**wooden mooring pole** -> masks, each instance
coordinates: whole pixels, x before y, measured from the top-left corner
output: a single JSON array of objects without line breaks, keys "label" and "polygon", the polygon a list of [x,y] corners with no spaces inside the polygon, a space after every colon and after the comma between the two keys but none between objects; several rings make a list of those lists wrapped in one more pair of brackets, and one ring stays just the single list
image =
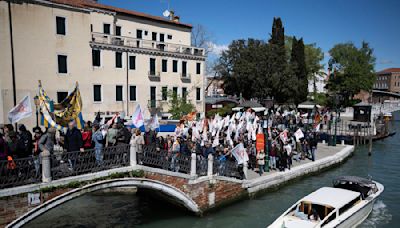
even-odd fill
[{"label": "wooden mooring pole", "polygon": [[371,128],[367,128],[369,129],[369,135],[368,133],[369,137],[369,149],[368,156],[371,156],[372,154],[372,134],[373,132]]}]

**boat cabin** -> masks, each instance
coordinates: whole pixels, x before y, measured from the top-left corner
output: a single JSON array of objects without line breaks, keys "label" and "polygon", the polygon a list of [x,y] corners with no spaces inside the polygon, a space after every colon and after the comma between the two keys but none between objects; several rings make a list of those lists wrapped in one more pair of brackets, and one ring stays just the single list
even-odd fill
[{"label": "boat cabin", "polygon": [[333,186],[336,188],[341,188],[361,193],[362,199],[366,199],[369,195],[376,193],[378,190],[376,183],[370,180],[361,177],[353,176],[342,176],[344,177],[339,177],[333,180]]},{"label": "boat cabin", "polygon": [[285,227],[313,227],[318,226],[323,227],[336,218],[348,210],[362,200],[361,195],[359,192],[352,191],[340,188],[324,187],[308,195],[299,201],[296,205],[291,208],[285,216],[285,222],[284,220]]}]

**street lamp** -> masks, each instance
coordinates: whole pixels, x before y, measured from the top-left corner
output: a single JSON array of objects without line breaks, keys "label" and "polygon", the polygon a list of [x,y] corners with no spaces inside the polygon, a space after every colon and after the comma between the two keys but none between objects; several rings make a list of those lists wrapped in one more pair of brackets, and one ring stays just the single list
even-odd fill
[{"label": "street lamp", "polygon": [[40,101],[38,96],[36,95],[34,98],[34,102],[36,109],[36,128],[40,127],[39,126],[39,121],[38,112],[38,108],[40,104]]}]

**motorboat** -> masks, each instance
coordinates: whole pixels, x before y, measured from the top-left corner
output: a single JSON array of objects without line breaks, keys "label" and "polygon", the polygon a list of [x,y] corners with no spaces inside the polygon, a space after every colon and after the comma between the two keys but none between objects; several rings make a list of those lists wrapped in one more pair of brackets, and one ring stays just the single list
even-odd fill
[{"label": "motorboat", "polygon": [[318,228],[322,227],[326,228],[341,227],[355,227],[362,223],[367,218],[371,212],[375,201],[379,195],[383,192],[384,186],[377,182],[365,178],[354,176],[344,176],[333,179],[333,187],[323,187],[309,194],[298,201],[271,224],[268,228]]}]

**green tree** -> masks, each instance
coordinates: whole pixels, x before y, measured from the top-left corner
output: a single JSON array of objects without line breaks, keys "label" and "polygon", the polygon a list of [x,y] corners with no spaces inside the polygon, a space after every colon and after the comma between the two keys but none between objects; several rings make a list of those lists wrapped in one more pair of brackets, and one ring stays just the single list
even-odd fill
[{"label": "green tree", "polygon": [[261,40],[251,39],[246,40],[234,40],[229,46],[228,50],[223,52],[219,60],[219,64],[217,68],[220,75],[224,80],[224,87],[225,93],[238,96],[241,95],[246,99],[255,98],[264,98],[270,93],[270,88],[268,85],[268,79],[266,73],[267,54],[268,56],[267,46],[265,42]]},{"label": "green tree", "polygon": [[274,18],[273,23],[271,37],[269,41],[269,49],[271,53],[268,66],[268,74],[270,79],[271,89],[272,94],[271,94],[278,103],[284,103],[293,100],[295,91],[294,85],[296,85],[296,81],[293,76],[293,72],[290,68],[288,64],[288,56],[286,55],[285,42],[284,28],[282,22],[280,18]]},{"label": "green tree", "polygon": [[168,95],[168,100],[169,108],[168,112],[172,114],[171,118],[174,119],[179,119],[183,116],[188,114],[194,111],[195,107],[191,102],[186,99],[186,95],[180,96],[177,93],[170,90],[167,95]]},{"label": "green tree", "polygon": [[295,75],[297,80],[296,87],[296,91],[294,101],[297,105],[298,104],[306,100],[307,100],[308,90],[308,82],[306,65],[305,58],[305,53],[303,39],[297,40],[296,37],[293,37],[291,52],[290,64],[293,70],[294,75]]},{"label": "green tree", "polygon": [[373,50],[367,42],[362,42],[361,48],[357,48],[353,43],[346,43],[336,44],[329,52],[330,55],[329,66],[333,72],[329,79],[327,86],[328,90],[332,93],[340,94],[342,97],[346,106],[351,99],[352,99],[354,95],[360,92],[361,90],[370,91],[375,80],[375,70],[374,72],[375,58],[373,55]]}]

